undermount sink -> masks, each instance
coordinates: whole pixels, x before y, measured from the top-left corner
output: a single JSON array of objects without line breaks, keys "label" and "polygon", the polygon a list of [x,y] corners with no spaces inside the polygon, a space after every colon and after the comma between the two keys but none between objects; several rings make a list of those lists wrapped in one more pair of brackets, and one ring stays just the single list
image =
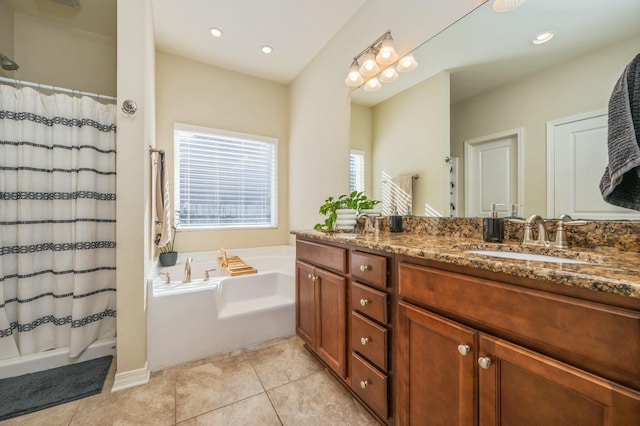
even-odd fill
[{"label": "undermount sink", "polygon": [[494,250],[467,250],[468,253],[483,255],[488,256],[530,261],[562,263],[581,264],[585,264],[589,262],[579,260],[561,257],[548,255],[535,254],[519,252],[500,251]]}]

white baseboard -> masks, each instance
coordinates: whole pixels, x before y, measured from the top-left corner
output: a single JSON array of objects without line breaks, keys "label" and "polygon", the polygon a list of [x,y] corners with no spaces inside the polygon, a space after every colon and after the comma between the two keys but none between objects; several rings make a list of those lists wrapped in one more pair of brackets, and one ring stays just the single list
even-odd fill
[{"label": "white baseboard", "polygon": [[148,368],[147,362],[145,362],[145,366],[140,369],[132,370],[116,374],[114,379],[114,383],[111,390],[112,393],[137,386],[147,384],[150,378],[150,372]]}]

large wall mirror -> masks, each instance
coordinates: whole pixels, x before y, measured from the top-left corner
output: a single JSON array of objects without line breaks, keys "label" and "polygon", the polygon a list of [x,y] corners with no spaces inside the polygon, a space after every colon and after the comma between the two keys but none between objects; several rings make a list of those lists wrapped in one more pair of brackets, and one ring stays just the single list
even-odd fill
[{"label": "large wall mirror", "polygon": [[[636,0],[530,0],[511,12],[496,13],[490,0],[415,50],[418,68],[372,93],[357,88],[351,95],[351,148],[365,153],[365,191],[374,198],[384,199],[391,179],[414,175],[412,214],[442,216],[487,216],[492,202],[508,204],[500,209],[505,216],[515,203],[519,217],[534,214],[551,217],[566,213],[585,219],[640,219],[638,212],[614,207],[603,202],[599,194],[598,185],[606,163],[607,104],[613,87],[626,66],[640,51],[640,1]],[[532,40],[543,32],[554,32],[553,40],[535,45]],[[395,206],[404,214],[406,206]]]}]

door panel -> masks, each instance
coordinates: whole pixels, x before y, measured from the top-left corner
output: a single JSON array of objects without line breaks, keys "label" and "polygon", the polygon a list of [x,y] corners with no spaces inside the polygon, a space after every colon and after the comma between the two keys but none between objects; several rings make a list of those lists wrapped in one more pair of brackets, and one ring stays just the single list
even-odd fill
[{"label": "door panel", "polygon": [[312,347],[315,347],[316,325],[315,294],[315,287],[313,278],[314,269],[312,266],[300,261],[296,261],[296,280],[297,284],[296,289],[296,330],[299,337]]},{"label": "door panel", "polygon": [[519,172],[518,133],[508,132],[510,133],[489,136],[475,140],[465,142],[465,216],[489,216],[492,203],[505,204],[499,210],[507,210],[512,203],[518,203],[519,197]]},{"label": "door panel", "polygon": [[553,154],[548,160],[548,204],[548,217],[558,217],[562,214],[568,214],[575,218],[599,220],[624,219],[640,219],[640,213],[609,204],[603,200],[599,188],[599,183],[608,161],[607,142],[608,125],[606,112],[595,112],[548,123],[549,152]]},{"label": "door panel", "polygon": [[488,357],[491,361],[488,369],[479,369],[480,425],[486,425],[618,425],[640,425],[640,394],[560,362],[491,336],[480,335],[479,357]]},{"label": "door panel", "polygon": [[319,355],[340,377],[346,378],[346,314],[347,310],[346,297],[346,278],[341,276],[318,269],[314,272],[319,279],[316,282],[317,313],[316,320],[318,324],[317,343],[316,347]]},{"label": "door panel", "polygon": [[[477,333],[473,330],[454,322],[400,301],[399,305],[398,338],[398,424],[407,425],[471,425],[476,424]],[[458,349],[458,345],[467,345],[470,352],[463,356]]]}]

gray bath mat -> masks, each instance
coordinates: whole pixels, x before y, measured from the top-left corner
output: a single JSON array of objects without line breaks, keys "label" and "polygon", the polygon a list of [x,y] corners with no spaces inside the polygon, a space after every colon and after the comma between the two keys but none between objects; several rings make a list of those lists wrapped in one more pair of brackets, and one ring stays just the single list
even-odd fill
[{"label": "gray bath mat", "polygon": [[112,356],[107,356],[79,363],[43,371],[0,380],[0,420],[5,420],[57,405],[100,393],[112,360]]}]

